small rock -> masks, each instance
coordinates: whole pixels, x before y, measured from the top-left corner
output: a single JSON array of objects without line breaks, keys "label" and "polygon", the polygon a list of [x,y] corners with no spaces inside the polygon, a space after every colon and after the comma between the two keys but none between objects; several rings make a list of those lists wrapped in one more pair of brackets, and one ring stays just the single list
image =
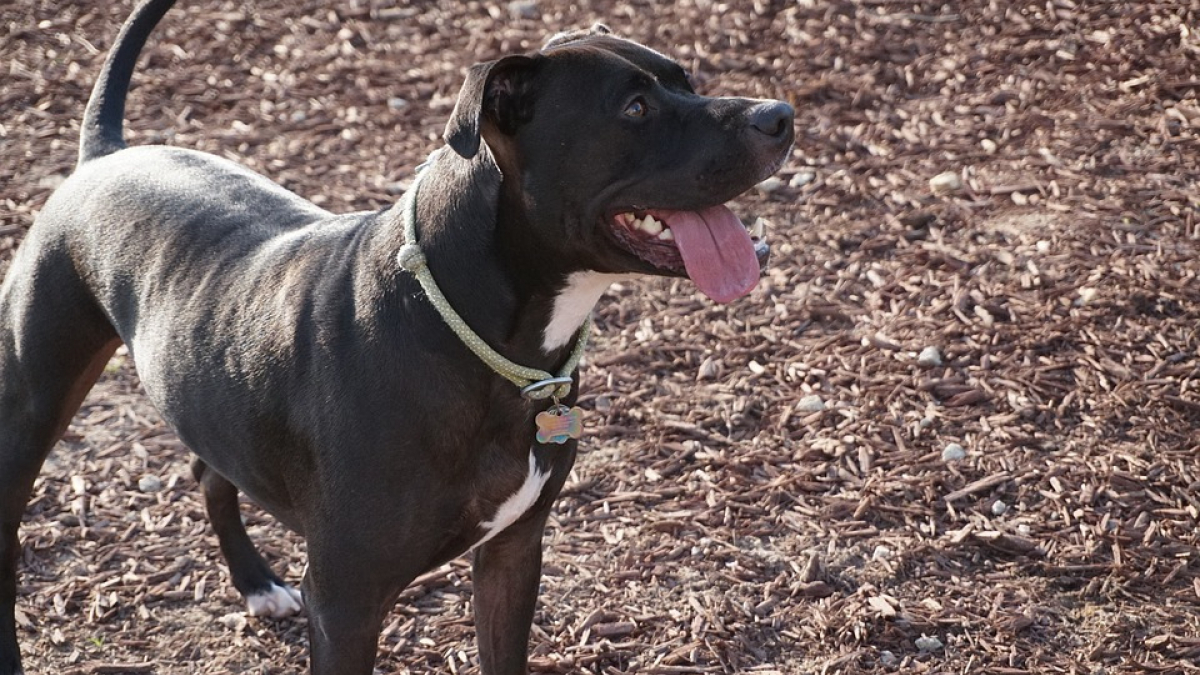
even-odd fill
[{"label": "small rock", "polygon": [[50,174],[39,178],[38,183],[39,187],[52,189],[56,189],[64,183],[67,176],[59,174]]},{"label": "small rock", "polygon": [[926,653],[943,650],[944,646],[941,640],[936,637],[931,637],[922,635],[923,636],[915,640],[915,646],[922,652]]},{"label": "small rock", "polygon": [[1079,297],[1077,303],[1079,305],[1086,305],[1092,302],[1095,298],[1098,292],[1098,289],[1089,287],[1079,288]]},{"label": "small rock", "polygon": [[1043,254],[1048,253],[1051,249],[1051,242],[1044,240],[1039,240],[1036,244],[1036,248],[1038,252]]},{"label": "small rock", "polygon": [[784,183],[780,178],[772,176],[759,183],[756,187],[761,193],[769,195],[784,187]]},{"label": "small rock", "polygon": [[509,3],[508,8],[510,13],[514,18],[525,19],[532,19],[537,18],[539,13],[538,4],[535,0],[516,0]]},{"label": "small rock", "polygon": [[720,376],[721,370],[721,366],[719,362],[710,357],[702,362],[699,367],[697,377],[700,380],[709,380],[716,379]]},{"label": "small rock", "polygon": [[752,238],[756,240],[761,240],[765,239],[766,231],[773,226],[770,221],[761,217],[757,217],[752,225],[749,229]]},{"label": "small rock", "polygon": [[939,367],[943,365],[943,359],[937,347],[930,346],[925,348],[919,353],[917,361],[919,366],[928,368]]},{"label": "small rock", "polygon": [[980,144],[984,151],[989,154],[994,154],[998,149],[998,144],[991,139],[986,138],[981,140]]},{"label": "small rock", "polygon": [[613,402],[611,397],[604,395],[600,395],[595,400],[593,405],[596,411],[602,413],[607,413],[611,411],[613,406]]},{"label": "small rock", "polygon": [[789,187],[796,188],[800,188],[812,182],[815,178],[815,174],[811,172],[801,172],[794,175],[788,183]]},{"label": "small rock", "polygon": [[929,183],[931,191],[936,195],[942,196],[960,193],[964,187],[963,183],[958,173],[952,171],[948,171],[937,175],[930,179]]},{"label": "small rock", "polygon": [[958,461],[964,459],[966,455],[965,449],[959,443],[949,443],[944,449],[941,456],[943,461],[946,462]]},{"label": "small rock", "polygon": [[886,667],[895,667],[900,664],[900,659],[895,654],[888,650],[885,650],[881,652],[880,651],[879,660],[882,665]]},{"label": "small rock", "polygon": [[247,627],[248,621],[244,613],[240,612],[235,612],[226,614],[218,618],[218,622],[234,632],[240,632]]},{"label": "small rock", "polygon": [[996,500],[991,507],[991,512],[996,516],[1000,516],[1007,512],[1008,508],[1009,508],[1007,504],[1000,500]]},{"label": "small rock", "polygon": [[886,560],[892,557],[892,550],[888,547],[884,545],[877,545],[872,554],[872,560]]},{"label": "small rock", "polygon": [[408,107],[409,103],[407,99],[400,97],[392,97],[388,99],[388,108],[395,110],[400,110]]},{"label": "small rock", "polygon": [[139,490],[144,493],[151,493],[156,492],[162,489],[163,485],[162,480],[152,475],[144,475],[139,479],[138,486]]},{"label": "small rock", "polygon": [[820,396],[815,394],[811,394],[800,399],[796,406],[797,411],[803,413],[813,413],[825,410],[826,405]]}]

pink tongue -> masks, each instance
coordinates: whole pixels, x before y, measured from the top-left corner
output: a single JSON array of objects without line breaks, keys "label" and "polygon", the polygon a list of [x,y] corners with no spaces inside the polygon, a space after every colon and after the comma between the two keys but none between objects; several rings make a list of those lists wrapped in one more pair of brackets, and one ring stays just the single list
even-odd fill
[{"label": "pink tongue", "polygon": [[718,205],[697,212],[681,211],[665,211],[656,215],[670,227],[689,276],[701,291],[717,302],[727,303],[748,293],[755,286],[760,275],[760,269],[752,240],[740,221],[727,207]]}]

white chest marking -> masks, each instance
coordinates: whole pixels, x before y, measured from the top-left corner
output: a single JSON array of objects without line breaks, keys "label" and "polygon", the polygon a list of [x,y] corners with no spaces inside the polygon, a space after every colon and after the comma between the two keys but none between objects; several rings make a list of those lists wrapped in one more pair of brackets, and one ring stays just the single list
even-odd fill
[{"label": "white chest marking", "polygon": [[550,476],[550,472],[542,472],[538,467],[532,449],[529,455],[529,470],[525,480],[518,490],[499,506],[492,519],[481,523],[480,527],[485,530],[485,535],[474,545],[477,546],[487,541],[509,526],[527,512],[539,498],[546,483]]},{"label": "white chest marking", "polygon": [[574,273],[568,276],[566,284],[555,298],[550,319],[545,329],[542,347],[545,352],[550,352],[567,344],[574,336],[603,293],[612,283],[628,278],[632,275],[602,273],[587,271]]}]

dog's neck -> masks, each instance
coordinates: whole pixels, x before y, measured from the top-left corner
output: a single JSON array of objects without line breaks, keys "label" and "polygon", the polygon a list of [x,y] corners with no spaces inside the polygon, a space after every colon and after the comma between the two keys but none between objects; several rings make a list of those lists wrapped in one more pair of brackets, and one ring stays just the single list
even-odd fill
[{"label": "dog's neck", "polygon": [[[524,251],[520,237],[512,235],[525,227],[518,204],[505,194],[504,179],[485,146],[475,158],[467,160],[445,150],[425,169],[417,199],[416,218],[417,238],[435,282],[470,328],[493,348],[520,365],[553,371],[564,362],[573,346],[576,333],[608,283],[608,275],[574,272],[556,263],[552,251]],[[397,236],[401,232],[400,208],[395,208],[393,221]],[[393,248],[393,253],[405,242],[401,239]]]}]

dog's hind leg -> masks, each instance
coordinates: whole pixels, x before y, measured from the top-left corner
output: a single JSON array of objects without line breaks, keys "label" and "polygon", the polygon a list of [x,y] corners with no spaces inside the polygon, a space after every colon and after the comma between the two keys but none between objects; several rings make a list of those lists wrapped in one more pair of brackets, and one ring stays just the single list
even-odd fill
[{"label": "dog's hind leg", "polygon": [[285,584],[271,569],[255,548],[248,535],[241,519],[238,501],[238,488],[198,458],[193,464],[193,474],[201,485],[210,522],[217,535],[220,547],[228,565],[234,586],[246,600],[249,613],[253,616],[283,617],[298,613],[302,607],[300,592]]},{"label": "dog's hind leg", "polygon": [[115,332],[69,265],[53,263],[53,254],[34,259],[39,254],[26,247],[18,255],[4,284],[0,286],[0,675],[13,675],[20,672],[15,620],[17,568],[20,557],[18,529],[36,477],[44,461],[120,342]]}]

